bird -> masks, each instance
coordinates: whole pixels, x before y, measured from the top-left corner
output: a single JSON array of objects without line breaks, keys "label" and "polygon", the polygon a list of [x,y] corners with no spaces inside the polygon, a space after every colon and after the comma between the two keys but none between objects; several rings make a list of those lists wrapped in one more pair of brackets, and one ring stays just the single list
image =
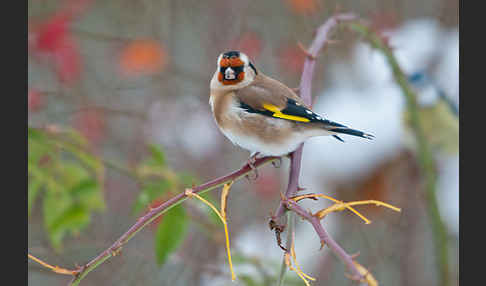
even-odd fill
[{"label": "bird", "polygon": [[351,135],[373,140],[373,135],[357,130],[327,119],[316,113],[290,88],[281,82],[264,74],[251,62],[249,57],[243,52],[232,50],[220,54],[217,59],[217,68],[210,82],[210,93],[209,102],[215,122],[222,133],[234,144],[251,152],[248,163],[254,169],[251,162],[255,162],[257,156],[270,156],[281,157],[289,154],[297,149],[308,138],[319,136],[331,135],[338,140],[344,142],[338,135],[342,134]]}]

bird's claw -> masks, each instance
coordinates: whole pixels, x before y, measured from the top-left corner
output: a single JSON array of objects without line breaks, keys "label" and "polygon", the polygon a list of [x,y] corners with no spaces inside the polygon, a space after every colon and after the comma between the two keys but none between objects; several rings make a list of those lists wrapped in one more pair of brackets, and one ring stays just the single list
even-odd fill
[{"label": "bird's claw", "polygon": [[259,153],[254,153],[248,158],[247,163],[250,168],[253,172],[252,172],[254,176],[252,177],[251,178],[249,174],[246,175],[246,177],[249,181],[256,180],[259,176],[258,171],[254,164],[256,162],[256,158],[258,154]]},{"label": "bird's claw", "polygon": [[279,158],[273,161],[272,160],[272,165],[276,168],[280,168],[282,163],[282,160],[280,156]]}]

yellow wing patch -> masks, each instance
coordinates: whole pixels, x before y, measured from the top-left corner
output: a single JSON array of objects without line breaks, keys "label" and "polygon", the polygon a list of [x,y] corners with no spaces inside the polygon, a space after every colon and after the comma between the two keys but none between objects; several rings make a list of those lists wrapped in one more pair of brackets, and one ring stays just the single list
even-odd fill
[{"label": "yellow wing patch", "polygon": [[298,116],[290,115],[285,114],[281,112],[281,111],[277,106],[270,104],[263,103],[263,108],[272,112],[275,112],[271,115],[274,117],[290,120],[294,121],[305,122],[310,122],[310,120],[306,118]]}]

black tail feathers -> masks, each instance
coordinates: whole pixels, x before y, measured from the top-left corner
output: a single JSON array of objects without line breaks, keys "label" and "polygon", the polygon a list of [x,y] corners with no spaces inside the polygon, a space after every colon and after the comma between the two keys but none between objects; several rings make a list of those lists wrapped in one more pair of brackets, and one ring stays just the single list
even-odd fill
[{"label": "black tail feathers", "polygon": [[[346,127],[342,127],[340,128],[335,128],[328,130],[331,132],[339,133],[344,134],[356,136],[372,140],[373,138],[374,140],[374,135],[368,134],[358,130],[352,129]],[[333,135],[335,138],[342,142],[344,142],[341,138],[336,135]]]}]

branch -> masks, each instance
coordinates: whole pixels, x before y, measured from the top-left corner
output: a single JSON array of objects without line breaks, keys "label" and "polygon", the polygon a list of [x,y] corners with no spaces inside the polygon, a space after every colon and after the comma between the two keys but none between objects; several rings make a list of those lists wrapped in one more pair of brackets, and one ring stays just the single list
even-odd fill
[{"label": "branch", "polygon": [[306,220],[312,225],[320,239],[321,243],[321,248],[325,244],[347,265],[349,270],[354,274],[350,277],[354,280],[360,281],[364,278],[360,273],[355,264],[351,255],[347,254],[345,250],[331,237],[323,227],[320,222],[319,218],[306,211],[294,201],[290,199],[284,199],[283,202],[287,208],[293,211]]},{"label": "branch", "polygon": [[[284,196],[281,200],[279,206],[270,222],[271,229],[282,230],[285,226],[278,223],[287,209],[294,211],[311,223],[319,237],[322,245],[327,244],[331,249],[348,267],[353,274],[352,279],[361,280],[362,276],[353,261],[352,257],[345,252],[344,249],[337,244],[322,226],[319,219],[306,212],[295,202],[291,202],[286,198],[294,197],[301,188],[299,186],[299,178],[302,154],[304,144],[302,143],[290,156],[291,161],[290,166],[289,183]],[[317,29],[315,38],[308,50],[304,51],[307,55],[304,65],[299,90],[299,95],[308,106],[312,106],[312,98],[311,91],[316,59],[319,52],[328,42],[330,31],[341,22],[355,20],[356,15],[349,13],[335,15],[329,19]]]},{"label": "branch", "polygon": [[[342,21],[350,21],[356,19],[355,15],[350,13],[343,14],[337,14],[329,19],[317,29],[316,35],[312,44],[308,50],[306,51],[307,57],[304,64],[299,90],[299,95],[308,106],[312,106],[312,97],[311,93],[312,81],[314,73],[316,59],[319,52],[325,45],[328,42],[330,30]],[[287,198],[295,196],[299,189],[299,178],[303,148],[303,143],[300,147],[290,154],[291,161],[290,166],[289,183],[285,195]],[[278,222],[285,212],[285,207],[283,202],[281,201],[277,210],[272,218],[273,222]]]},{"label": "branch", "polygon": [[[68,284],[73,286],[78,285],[83,278],[91,271],[110,258],[117,255],[121,249],[123,245],[127,243],[130,239],[154,220],[173,207],[178,205],[188,198],[184,192],[181,193],[165,202],[156,208],[151,209],[147,214],[139,218],[135,224],[108,248],[101,253],[96,257],[86,264],[73,271],[72,270],[73,280]],[[204,193],[217,188],[231,181],[235,181],[240,179],[253,171],[248,164],[246,164],[238,170],[195,187],[191,189],[192,193]],[[278,159],[277,157],[264,157],[256,160],[253,165],[258,167],[274,161]]]}]

